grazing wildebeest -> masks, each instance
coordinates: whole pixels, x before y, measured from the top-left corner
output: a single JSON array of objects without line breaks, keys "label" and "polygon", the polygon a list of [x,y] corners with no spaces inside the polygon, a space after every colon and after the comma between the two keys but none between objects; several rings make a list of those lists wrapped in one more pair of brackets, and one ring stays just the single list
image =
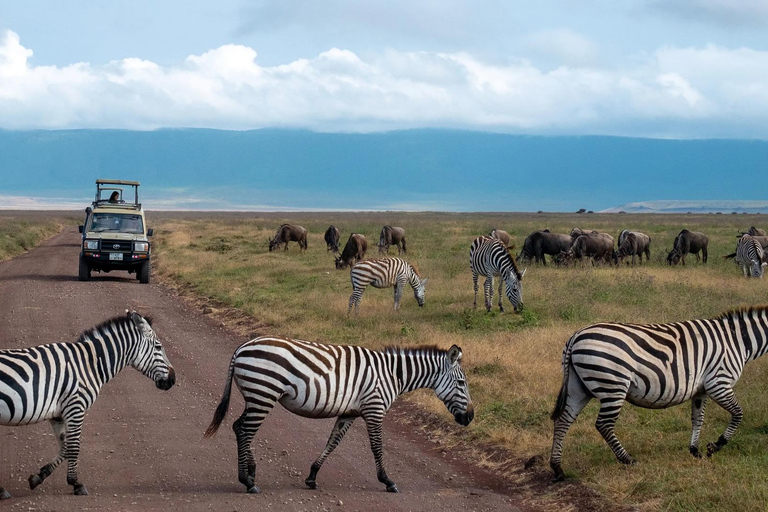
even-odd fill
[{"label": "grazing wildebeest", "polygon": [[570,233],[571,238],[573,243],[573,241],[574,241],[580,236],[584,234],[595,234],[599,233],[595,230],[585,230],[578,228],[573,228]]},{"label": "grazing wildebeest", "polygon": [[400,227],[393,227],[389,225],[384,225],[381,231],[378,247],[379,253],[388,253],[390,245],[396,245],[398,248],[398,254],[403,253],[407,253],[405,235],[405,230]]},{"label": "grazing wildebeest", "polygon": [[354,264],[358,261],[363,259],[367,250],[367,241],[364,235],[352,233],[349,238],[340,256],[335,259],[335,264],[337,269],[343,269]]},{"label": "grazing wildebeest", "polygon": [[334,254],[339,252],[340,233],[338,229],[331,224],[326,231],[324,236],[327,246],[327,250],[332,251]]},{"label": "grazing wildebeest", "polygon": [[490,237],[498,239],[510,250],[510,244],[511,238],[508,232],[501,230],[497,229],[493,229],[489,234]]},{"label": "grazing wildebeest", "polygon": [[[673,245],[673,249],[669,253],[667,257],[667,261],[669,265],[676,265],[681,261],[685,266],[685,256],[689,253],[695,254],[697,260],[702,259],[705,265],[707,261],[707,255],[708,237],[700,232],[694,232],[684,229],[677,235]],[[700,259],[699,255],[700,251],[702,255]]]},{"label": "grazing wildebeest", "polygon": [[642,263],[642,258],[643,252],[646,256],[646,260],[650,260],[650,246],[651,240],[649,236],[643,233],[634,231],[624,230],[619,237],[619,244],[617,254],[619,261],[623,263],[624,257],[631,256],[631,264],[635,265],[635,255],[639,256],[640,263]]},{"label": "grazing wildebeest", "polygon": [[582,261],[584,257],[592,258],[594,262],[603,261],[607,263],[617,263],[617,259],[612,236],[606,233],[586,233],[578,236],[567,253],[567,258]]},{"label": "grazing wildebeest", "polygon": [[521,261],[532,260],[536,263],[542,262],[546,266],[546,260],[545,255],[555,256],[569,249],[573,241],[569,235],[552,233],[547,230],[541,230],[530,234],[525,240],[521,252],[517,257],[517,261]]},{"label": "grazing wildebeest", "polygon": [[752,225],[747,232],[742,232],[736,237],[739,238],[746,234],[754,237],[755,236],[766,236],[766,232],[762,229],[757,228],[753,226]]},{"label": "grazing wildebeest", "polygon": [[285,244],[284,250],[288,251],[288,242],[293,241],[298,242],[300,248],[306,250],[308,246],[307,243],[307,233],[306,229],[298,225],[286,224],[282,224],[278,229],[273,239],[269,240],[269,251],[272,252],[278,250],[281,245]]}]

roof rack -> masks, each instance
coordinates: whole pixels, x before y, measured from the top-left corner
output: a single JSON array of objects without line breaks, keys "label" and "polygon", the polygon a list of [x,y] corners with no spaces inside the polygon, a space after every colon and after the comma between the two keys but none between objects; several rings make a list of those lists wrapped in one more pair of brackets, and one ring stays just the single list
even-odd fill
[{"label": "roof rack", "polygon": [[[93,207],[105,207],[137,210],[141,210],[141,203],[139,202],[138,189],[140,182],[136,181],[105,179],[96,179],[96,195],[93,203]],[[128,202],[124,201],[123,186],[133,187],[134,195],[134,202]],[[107,191],[111,192],[110,197],[104,199],[101,195],[102,191]],[[109,198],[116,193],[117,199]]]}]

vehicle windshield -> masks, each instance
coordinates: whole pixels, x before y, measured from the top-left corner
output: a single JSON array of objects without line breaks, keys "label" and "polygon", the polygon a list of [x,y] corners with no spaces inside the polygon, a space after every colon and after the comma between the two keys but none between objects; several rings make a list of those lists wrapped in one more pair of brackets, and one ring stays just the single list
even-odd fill
[{"label": "vehicle windshield", "polygon": [[88,230],[89,232],[114,232],[136,234],[144,234],[142,217],[140,215],[111,213],[92,213]]}]

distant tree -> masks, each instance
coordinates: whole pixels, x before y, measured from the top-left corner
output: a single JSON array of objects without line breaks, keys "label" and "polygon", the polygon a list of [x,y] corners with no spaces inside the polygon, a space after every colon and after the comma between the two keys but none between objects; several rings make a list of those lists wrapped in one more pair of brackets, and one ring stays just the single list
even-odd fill
[{"label": "distant tree", "polygon": [[586,209],[582,208],[580,209],[575,213],[581,214],[584,213],[586,213]]}]

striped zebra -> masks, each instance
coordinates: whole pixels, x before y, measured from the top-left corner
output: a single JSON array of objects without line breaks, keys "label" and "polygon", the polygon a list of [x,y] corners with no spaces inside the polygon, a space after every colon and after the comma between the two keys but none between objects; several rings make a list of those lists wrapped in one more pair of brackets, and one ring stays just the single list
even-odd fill
[{"label": "striped zebra", "polygon": [[508,252],[503,242],[495,238],[487,236],[480,236],[472,242],[470,250],[470,265],[472,272],[474,291],[474,301],[473,308],[477,308],[478,280],[479,274],[486,277],[484,286],[485,296],[485,306],[489,313],[492,307],[493,283],[493,276],[500,275],[499,292],[499,307],[502,312],[504,311],[502,300],[502,285],[506,282],[506,294],[515,311],[519,312],[523,310],[522,291],[522,280],[525,270],[521,273],[513,259]]},{"label": "striped zebra", "polygon": [[764,251],[762,246],[756,239],[749,235],[743,235],[738,242],[735,258],[736,263],[740,266],[745,277],[755,277],[762,278],[766,262],[764,262]]},{"label": "striped zebra", "polygon": [[359,262],[352,267],[350,274],[353,291],[349,300],[348,314],[352,311],[353,304],[357,314],[362,295],[366,287],[370,285],[376,288],[386,288],[394,286],[394,309],[398,310],[404,287],[408,283],[413,289],[414,295],[420,307],[424,307],[425,295],[425,288],[428,278],[421,279],[418,273],[411,264],[400,258],[388,258],[365,260]]},{"label": "striped zebra", "polygon": [[711,456],[729,442],[742,419],[742,409],[734,394],[733,387],[741,375],[745,363],[761,356],[768,350],[768,305],[729,311],[714,319],[701,319],[665,324],[634,324],[602,323],[589,326],[575,333],[566,344],[563,353],[563,381],[552,417],[554,421],[554,436],[550,462],[557,481],[565,478],[561,466],[563,440],[569,428],[586,404],[594,397],[601,401],[596,427],[619,461],[630,465],[636,462],[622,446],[613,430],[624,401],[646,408],[668,408],[692,399],[692,433],[689,448],[692,455],[700,457],[699,440],[707,397],[731,414],[731,422],[717,441],[707,445],[707,457]]},{"label": "striped zebra", "polygon": [[261,491],[255,484],[255,459],[251,447],[252,440],[268,414],[277,402],[293,413],[308,418],[337,418],[325,448],[313,464],[304,484],[315,489],[317,474],[325,460],[338,445],[357,417],[362,417],[366,425],[379,481],[385,484],[388,492],[399,492],[395,483],[388,477],[383,464],[382,441],[382,425],[383,417],[398,395],[422,388],[433,388],[459,424],[467,426],[475,415],[461,363],[462,351],[456,344],[446,351],[435,347],[393,348],[377,351],[355,346],[336,346],[286,338],[265,336],[246,342],[236,350],[231,360],[224,392],[213,419],[205,434],[206,438],[215,434],[227,414],[233,378],[244,399],[246,408],[233,425],[237,440],[239,481],[245,485],[248,493],[257,493]]},{"label": "striped zebra", "polygon": [[[144,318],[136,312],[130,312],[126,316],[116,317],[82,333],[76,342],[48,344],[29,348],[0,350],[0,425],[14,426],[31,424],[49,420],[59,444],[59,455],[51,462],[42,467],[37,475],[31,475],[28,480],[31,490],[40,485],[66,458],[67,462],[67,483],[73,486],[75,495],[88,495],[85,486],[78,481],[77,470],[81,431],[85,413],[92,406],[102,387],[126,366],[132,366],[154,381],[159,389],[168,390],[175,384],[175,373],[161,344],[151,326],[149,318]],[[11,497],[4,489],[0,488],[1,498]]]}]

